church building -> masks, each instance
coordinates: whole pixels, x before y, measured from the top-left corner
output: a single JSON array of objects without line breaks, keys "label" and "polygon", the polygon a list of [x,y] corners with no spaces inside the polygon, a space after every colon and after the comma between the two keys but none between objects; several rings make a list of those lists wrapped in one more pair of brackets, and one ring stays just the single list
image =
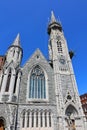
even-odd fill
[{"label": "church building", "polygon": [[0,130],[87,130],[87,125],[84,113],[81,104],[80,100],[77,86],[73,69],[72,64],[71,58],[68,51],[67,42],[64,36],[64,35],[61,23],[58,21],[56,19],[53,12],[51,14],[51,18],[47,29],[49,37],[48,42],[49,60],[47,60],[39,49],[37,49],[23,67],[20,66],[23,54],[23,49],[21,46],[19,33],[13,43],[10,45],[6,53],[2,58],[3,59],[4,59],[3,65],[0,70]]}]

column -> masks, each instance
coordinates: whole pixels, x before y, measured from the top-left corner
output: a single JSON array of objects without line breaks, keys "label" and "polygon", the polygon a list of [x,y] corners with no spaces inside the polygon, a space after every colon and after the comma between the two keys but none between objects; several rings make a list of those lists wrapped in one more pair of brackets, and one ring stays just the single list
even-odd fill
[{"label": "column", "polygon": [[6,74],[4,74],[2,85],[1,90],[1,94],[2,96],[5,91],[6,86],[7,82],[8,75]]},{"label": "column", "polygon": [[38,128],[42,127],[41,126],[41,115],[39,111],[38,112]]},{"label": "column", "polygon": [[58,126],[59,130],[64,130],[64,124],[62,123],[63,121],[62,117],[59,117],[58,124]]},{"label": "column", "polygon": [[27,128],[31,127],[30,126],[30,112],[28,110],[27,117]]},{"label": "column", "polygon": [[30,112],[30,118],[29,127],[32,128],[32,112]]},{"label": "column", "polygon": [[27,128],[27,111],[25,114],[25,128]]},{"label": "column", "polygon": [[50,119],[49,112],[46,113],[47,115],[46,114],[47,118],[47,127],[49,127],[49,121],[50,121],[49,117]]},{"label": "column", "polygon": [[24,128],[25,128],[25,114],[24,112],[21,118],[21,127]]},{"label": "column", "polygon": [[22,129],[23,123],[22,125],[23,121],[23,116],[21,114],[20,123],[20,130],[22,130]]},{"label": "column", "polygon": [[20,50],[18,61],[19,59],[19,63],[21,60],[21,55],[22,55]]},{"label": "column", "polygon": [[12,96],[14,87],[15,77],[15,76],[12,72],[11,77],[9,90],[10,95],[9,100],[11,101],[12,100]]},{"label": "column", "polygon": [[44,126],[45,128],[45,112],[43,112],[42,117],[43,128]]},{"label": "column", "polygon": [[19,89],[20,83],[21,78],[20,80],[21,76],[21,73],[19,71],[18,76],[16,86],[16,92],[15,93],[18,98]]},{"label": "column", "polygon": [[50,113],[50,116],[51,120],[50,118],[51,122],[51,126],[49,127],[54,127],[54,122],[52,113]]},{"label": "column", "polygon": [[34,111],[34,128],[36,128],[36,111]]}]

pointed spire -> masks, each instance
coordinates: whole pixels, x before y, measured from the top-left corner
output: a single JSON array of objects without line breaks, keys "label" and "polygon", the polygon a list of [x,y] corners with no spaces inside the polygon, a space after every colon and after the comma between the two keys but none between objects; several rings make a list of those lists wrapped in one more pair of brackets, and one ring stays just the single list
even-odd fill
[{"label": "pointed spire", "polygon": [[48,31],[47,29],[49,35],[50,33],[52,28],[54,27],[59,30],[62,31],[62,27],[60,22],[56,20],[55,16],[52,10],[51,12],[51,19],[48,26]]},{"label": "pointed spire", "polygon": [[51,22],[50,20],[51,23],[56,22],[57,22],[53,11],[51,11]]},{"label": "pointed spire", "polygon": [[14,46],[19,46],[20,48],[20,34],[18,33],[13,43]]}]

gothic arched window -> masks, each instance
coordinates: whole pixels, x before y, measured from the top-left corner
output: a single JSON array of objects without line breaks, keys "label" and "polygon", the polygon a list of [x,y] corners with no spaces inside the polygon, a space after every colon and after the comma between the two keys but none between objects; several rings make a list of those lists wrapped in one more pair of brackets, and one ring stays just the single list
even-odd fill
[{"label": "gothic arched window", "polygon": [[45,127],[47,127],[47,112],[43,113],[46,115],[44,115],[45,117]]},{"label": "gothic arched window", "polygon": [[37,64],[36,68],[35,66],[31,73],[30,78],[29,94],[29,98],[38,99],[46,99],[46,89],[45,76],[43,71]]},{"label": "gothic arched window", "polygon": [[49,127],[53,126],[52,125],[51,122],[52,124],[51,117],[51,112],[49,112]]},{"label": "gothic arched window", "polygon": [[2,74],[2,77],[0,85],[0,92],[1,90],[3,79],[4,76]]},{"label": "gothic arched window", "polygon": [[15,78],[14,86],[13,93],[17,92],[16,91],[16,88],[18,76],[18,72],[17,71]]},{"label": "gothic arched window", "polygon": [[30,123],[30,111],[28,111],[27,116],[27,127],[29,127]]},{"label": "gothic arched window", "polygon": [[5,92],[8,92],[9,91],[9,87],[11,78],[11,70],[10,68],[8,76],[7,81]]},{"label": "gothic arched window", "polygon": [[38,112],[36,112],[36,127],[38,127]]},{"label": "gothic arched window", "polygon": [[22,117],[22,126],[24,129],[25,125],[25,112],[24,110]]}]

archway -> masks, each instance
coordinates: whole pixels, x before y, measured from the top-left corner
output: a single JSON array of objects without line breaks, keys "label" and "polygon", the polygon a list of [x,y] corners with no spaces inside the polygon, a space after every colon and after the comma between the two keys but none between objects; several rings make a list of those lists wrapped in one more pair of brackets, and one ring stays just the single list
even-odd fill
[{"label": "archway", "polygon": [[71,105],[69,105],[66,110],[65,113],[67,118],[66,119],[67,126],[68,130],[76,130],[75,119],[75,117],[78,113],[75,107]]},{"label": "archway", "polygon": [[5,130],[5,122],[3,118],[0,118],[0,130]]}]

